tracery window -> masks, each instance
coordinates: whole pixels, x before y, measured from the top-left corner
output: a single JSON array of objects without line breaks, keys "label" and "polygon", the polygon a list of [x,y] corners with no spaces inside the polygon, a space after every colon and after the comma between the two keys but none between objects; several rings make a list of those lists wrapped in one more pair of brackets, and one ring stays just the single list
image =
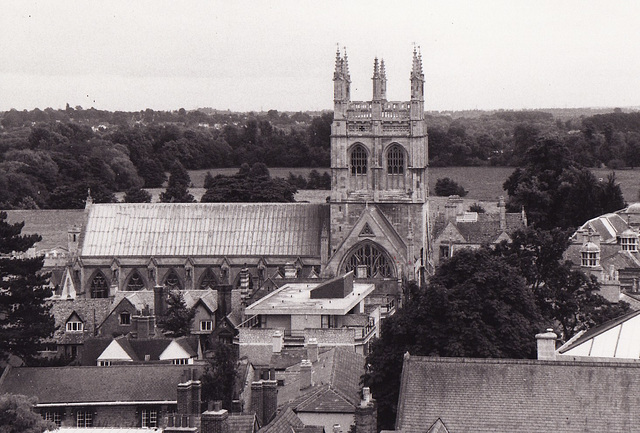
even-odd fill
[{"label": "tracery window", "polygon": [[394,145],[388,150],[387,155],[387,170],[388,174],[397,175],[404,174],[404,151],[400,146]]},{"label": "tracery window", "polygon": [[144,281],[140,275],[137,270],[134,270],[131,275],[128,281],[127,285],[126,290],[131,291],[136,291],[144,289]]},{"label": "tracery window", "polygon": [[367,153],[365,149],[360,145],[356,145],[351,153],[351,175],[355,176],[358,175],[367,175]]},{"label": "tracery window", "polygon": [[204,273],[201,279],[200,286],[199,288],[202,290],[214,290],[217,284],[217,280],[215,276],[210,268],[207,268]]},{"label": "tracery window", "polygon": [[90,290],[90,294],[91,298],[108,298],[109,287],[107,281],[107,280],[102,272],[98,271],[94,277],[91,283]]},{"label": "tracery window", "polygon": [[369,243],[365,243],[355,250],[347,259],[345,263],[345,272],[355,271],[354,273],[358,272],[358,267],[366,267],[366,278],[389,278],[393,277],[393,269],[389,259],[386,253],[380,250],[373,244]]},{"label": "tracery window", "polygon": [[165,278],[165,283],[164,285],[170,289],[174,289],[181,290],[182,288],[179,277],[178,276],[175,270],[171,269]]}]

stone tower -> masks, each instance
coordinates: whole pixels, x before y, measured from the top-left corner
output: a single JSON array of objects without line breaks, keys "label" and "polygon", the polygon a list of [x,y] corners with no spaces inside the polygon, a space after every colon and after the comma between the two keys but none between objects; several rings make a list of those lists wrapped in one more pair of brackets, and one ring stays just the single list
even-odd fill
[{"label": "stone tower", "polygon": [[387,82],[384,60],[374,59],[372,82],[373,86],[372,99],[368,101],[351,101],[349,67],[346,53],[337,52],[334,75],[334,120],[332,125],[331,150],[332,187],[330,201],[331,217],[329,261],[325,271],[327,275],[334,275],[353,270],[359,279],[370,279],[379,285],[384,281],[397,283],[401,278],[418,279],[426,261],[426,220],[428,189],[428,156],[426,123],[424,116],[424,78],[420,53],[414,48],[410,79],[411,101],[388,101],[386,94]]}]

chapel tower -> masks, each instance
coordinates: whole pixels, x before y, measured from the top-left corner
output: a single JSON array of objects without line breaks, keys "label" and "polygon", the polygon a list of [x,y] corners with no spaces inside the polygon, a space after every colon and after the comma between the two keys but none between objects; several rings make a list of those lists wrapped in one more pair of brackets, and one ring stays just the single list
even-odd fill
[{"label": "chapel tower", "polygon": [[426,213],[428,193],[428,156],[426,124],[424,114],[424,81],[421,54],[414,48],[410,78],[411,96],[409,101],[387,101],[387,80],[384,60],[376,58],[373,63],[372,96],[371,101],[350,101],[350,78],[346,52],[336,52],[334,79],[334,120],[332,125],[331,150],[332,187],[330,200],[331,216],[329,262],[325,272],[334,275],[353,270],[358,278],[379,280],[393,280],[418,278],[426,260],[426,244],[427,240]]}]

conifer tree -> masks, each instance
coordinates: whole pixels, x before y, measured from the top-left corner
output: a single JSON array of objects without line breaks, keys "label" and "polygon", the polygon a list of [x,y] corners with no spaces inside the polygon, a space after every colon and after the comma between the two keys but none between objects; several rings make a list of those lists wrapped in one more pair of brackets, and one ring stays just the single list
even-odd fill
[{"label": "conifer tree", "polygon": [[195,202],[194,196],[189,193],[188,189],[191,183],[190,177],[187,171],[179,161],[176,161],[171,168],[170,175],[167,188],[165,192],[161,193],[160,197],[160,201],[166,203],[191,203]]},{"label": "conifer tree", "polygon": [[177,290],[173,290],[168,292],[167,305],[167,309],[164,315],[159,318],[158,325],[163,331],[166,336],[174,338],[190,334],[191,327],[191,323],[195,315],[195,310],[192,308],[187,308],[184,298],[181,292]]},{"label": "conifer tree", "polygon": [[47,286],[48,276],[41,273],[44,260],[43,256],[32,258],[19,257],[21,253],[25,252],[42,238],[38,235],[21,235],[24,223],[9,224],[6,220],[7,216],[6,212],[0,212],[0,359],[5,359],[10,355],[17,356],[27,363],[36,355],[41,346],[44,339],[52,336],[55,329],[54,319],[50,313],[50,309],[45,300],[52,295],[51,289]]}]

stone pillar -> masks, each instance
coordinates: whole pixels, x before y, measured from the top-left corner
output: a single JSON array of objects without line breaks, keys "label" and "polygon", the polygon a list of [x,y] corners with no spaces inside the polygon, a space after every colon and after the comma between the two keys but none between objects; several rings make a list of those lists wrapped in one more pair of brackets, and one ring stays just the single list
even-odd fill
[{"label": "stone pillar", "polygon": [[262,381],[256,381],[252,382],[251,389],[251,411],[255,412],[256,416],[260,423],[260,425],[264,425],[263,422],[263,385]]},{"label": "stone pillar", "polygon": [[262,380],[263,400],[263,426],[267,424],[272,420],[276,413],[277,409],[277,396],[278,392],[276,380]]},{"label": "stone pillar", "polygon": [[219,409],[221,410],[206,411],[202,413],[201,420],[201,424],[200,433],[230,433],[229,429],[228,418],[228,411],[225,409]]},{"label": "stone pillar", "polygon": [[547,332],[538,334],[535,337],[537,341],[537,358],[540,360],[556,360],[556,341],[558,337],[553,331],[550,327]]}]

